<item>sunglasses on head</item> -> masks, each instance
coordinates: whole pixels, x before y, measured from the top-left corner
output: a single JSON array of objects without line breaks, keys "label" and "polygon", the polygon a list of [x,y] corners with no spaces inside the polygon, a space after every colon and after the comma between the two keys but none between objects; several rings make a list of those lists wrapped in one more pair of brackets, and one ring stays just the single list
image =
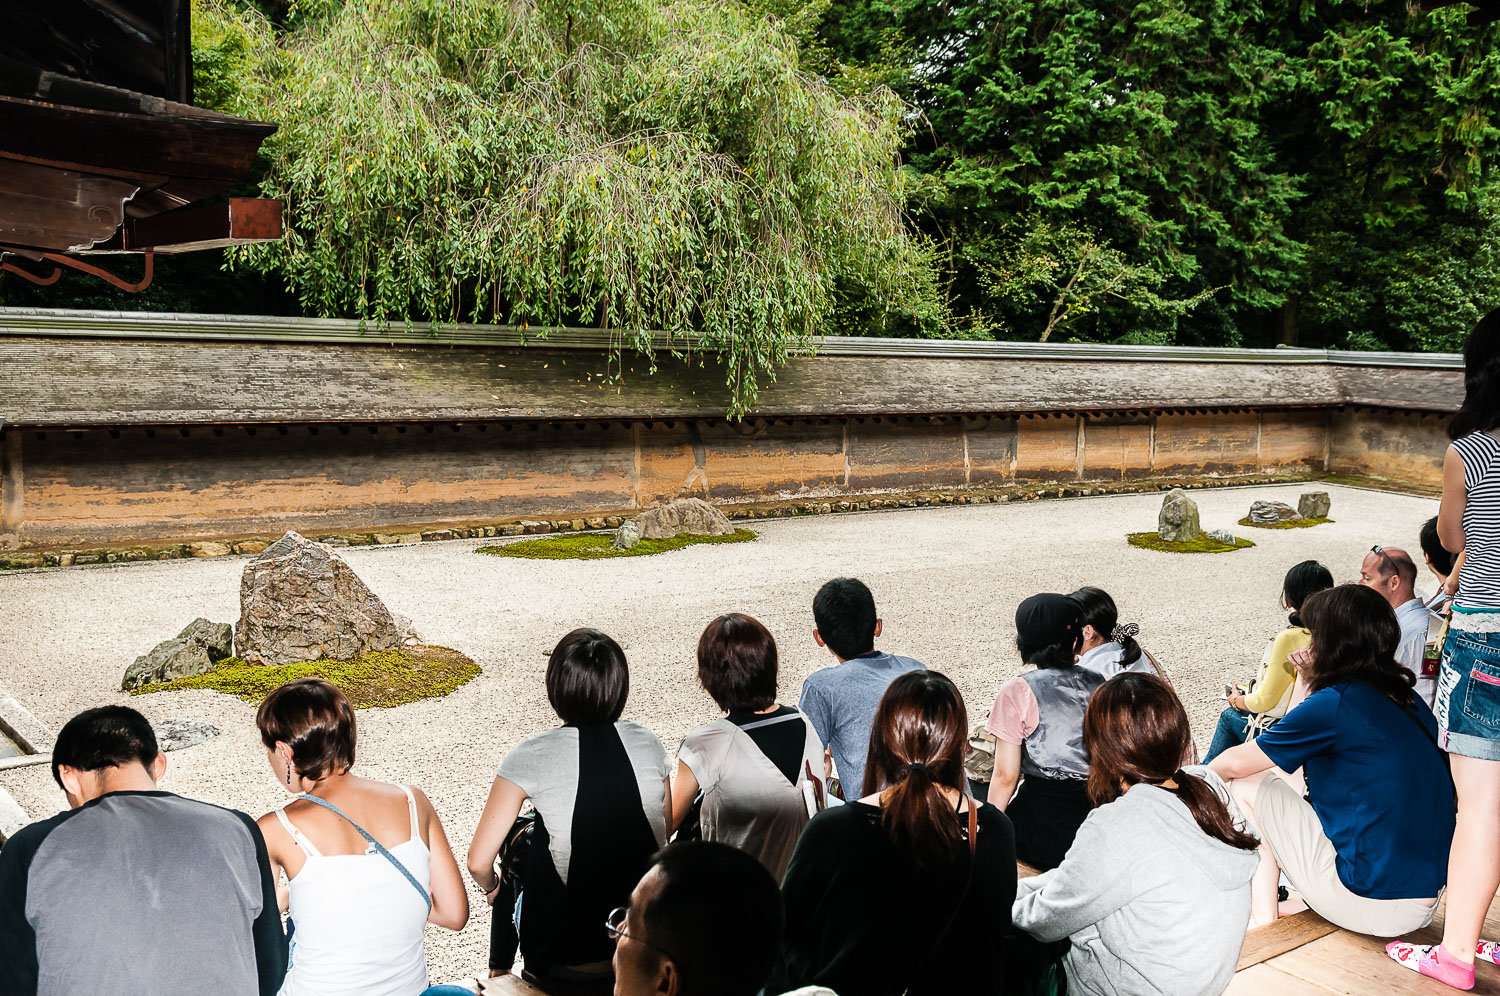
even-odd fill
[{"label": "sunglasses on head", "polygon": [[1399,575],[1399,572],[1394,562],[1390,556],[1381,545],[1373,545],[1370,552],[1376,554],[1381,560],[1384,565],[1383,574]]}]

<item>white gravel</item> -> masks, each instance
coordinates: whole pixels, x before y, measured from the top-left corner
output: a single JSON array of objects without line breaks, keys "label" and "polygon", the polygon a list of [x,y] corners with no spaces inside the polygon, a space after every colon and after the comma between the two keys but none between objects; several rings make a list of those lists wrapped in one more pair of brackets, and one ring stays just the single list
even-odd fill
[{"label": "white gravel", "polygon": [[[359,768],[364,775],[418,784],[432,797],[461,861],[498,761],[516,742],[555,724],[541,680],[546,656],[561,634],[579,625],[596,625],[622,642],[633,668],[628,716],[652,728],[671,751],[685,731],[717,714],[695,681],[694,648],[702,627],[719,612],[745,611],[763,620],[777,636],[782,659],[782,699],[794,703],[804,676],[833,659],[812,643],[811,598],[824,579],[847,574],[869,583],[885,623],[880,648],[916,657],[950,675],[966,695],[973,723],[983,717],[1000,682],[1021,671],[1014,648],[1013,608],[1028,594],[1097,585],[1114,595],[1124,620],[1141,623],[1141,641],[1171,670],[1205,747],[1224,680],[1251,676],[1268,639],[1285,623],[1277,599],[1286,568],[1308,557],[1325,562],[1339,582],[1357,579],[1360,560],[1373,543],[1407,548],[1420,563],[1417,528],[1438,509],[1436,499],[1330,486],[1334,523],[1308,530],[1257,530],[1234,526],[1256,497],[1295,502],[1304,485],[1196,491],[1204,528],[1232,528],[1258,547],[1224,555],[1171,555],[1129,547],[1122,534],[1154,528],[1160,494],[921,509],[765,521],[753,525],[762,535],[750,544],[695,547],[659,556],[591,563],[534,561],[474,555],[475,540],[341,551],[390,608],[410,616],[425,639],[469,653],[485,673],[442,700],[360,712]],[[260,815],[286,799],[267,768],[248,703],[207,691],[130,698],[117,690],[129,662],[198,615],[225,622],[238,617],[238,583],[246,558],[229,558],[43,570],[0,575],[0,684],[54,729],[83,707],[125,701],[157,720],[180,716],[217,723],[223,735],[170,756],[165,788]],[[490,913],[481,904],[462,934],[431,930],[428,947],[435,979],[454,978],[483,965]],[[0,782],[35,819],[65,804],[44,766],[0,773]]]}]

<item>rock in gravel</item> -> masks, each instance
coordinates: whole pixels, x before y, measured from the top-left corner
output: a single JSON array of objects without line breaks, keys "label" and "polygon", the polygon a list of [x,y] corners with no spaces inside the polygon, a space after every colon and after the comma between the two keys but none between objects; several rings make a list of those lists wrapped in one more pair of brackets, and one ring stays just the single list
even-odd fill
[{"label": "rock in gravel", "polygon": [[1168,542],[1188,542],[1202,538],[1203,534],[1200,523],[1199,511],[1196,505],[1181,488],[1174,488],[1164,497],[1158,520],[1158,535],[1161,540]]},{"label": "rock in gravel", "polygon": [[226,543],[210,541],[196,542],[188,544],[188,551],[191,558],[228,556],[232,551],[231,547]]},{"label": "rock in gravel", "polygon": [[1222,529],[1208,530],[1206,534],[1208,538],[1224,544],[1235,545],[1237,541],[1236,537],[1230,531]]},{"label": "rock in gravel", "polygon": [[173,751],[196,745],[216,736],[221,732],[219,727],[207,722],[174,718],[163,721],[153,726],[160,750],[165,751]]},{"label": "rock in gravel", "polygon": [[1282,502],[1265,500],[1256,500],[1250,508],[1248,518],[1252,523],[1268,524],[1296,519],[1299,515],[1297,510]]},{"label": "rock in gravel", "polygon": [[210,672],[218,662],[231,655],[233,630],[229,623],[214,623],[200,617],[188,625],[174,638],[161,642],[148,653],[139,657],[127,670],[121,682],[121,690],[130,690],[150,683]]},{"label": "rock in gravel", "polygon": [[640,536],[638,528],[633,520],[627,520],[620,525],[616,531],[612,546],[617,549],[627,550],[632,548],[640,542]]},{"label": "rock in gravel", "polygon": [[350,660],[366,652],[418,643],[409,620],[392,613],[331,548],[290,531],[246,566],[241,583],[241,615],[236,634],[238,655],[249,663],[275,666],[323,659]]},{"label": "rock in gravel", "polygon": [[1328,493],[1324,491],[1302,493],[1299,499],[1298,510],[1299,516],[1303,518],[1327,518],[1331,509],[1331,499]]},{"label": "rock in gravel", "polygon": [[664,539],[683,533],[702,535],[726,535],[734,532],[734,527],[723,513],[707,502],[698,498],[677,499],[665,505],[649,509],[635,516],[631,521],[635,523],[641,539]]}]

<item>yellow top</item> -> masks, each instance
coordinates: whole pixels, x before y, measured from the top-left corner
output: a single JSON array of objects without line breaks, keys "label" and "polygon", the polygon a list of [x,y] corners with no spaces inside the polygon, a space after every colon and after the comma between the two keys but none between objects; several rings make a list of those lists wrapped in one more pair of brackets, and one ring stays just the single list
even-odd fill
[{"label": "yellow top", "polygon": [[1288,655],[1309,645],[1310,633],[1306,628],[1290,628],[1283,631],[1274,638],[1266,653],[1262,673],[1253,692],[1245,696],[1245,710],[1254,713],[1264,713],[1274,708],[1284,699],[1296,680],[1296,668],[1288,662]]}]

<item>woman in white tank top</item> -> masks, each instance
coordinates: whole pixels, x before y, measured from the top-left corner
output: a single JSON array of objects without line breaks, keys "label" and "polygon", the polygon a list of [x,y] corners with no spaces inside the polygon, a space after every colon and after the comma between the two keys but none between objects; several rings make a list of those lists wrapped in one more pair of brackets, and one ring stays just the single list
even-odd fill
[{"label": "woman in white tank top", "polygon": [[367,780],[349,773],[354,760],[355,725],[353,708],[340,690],[322,679],[308,677],[279,687],[262,704],[256,717],[272,771],[282,786],[299,797],[258,820],[275,872],[284,872],[290,885],[282,894],[282,908],[291,912],[292,954],[279,996],[413,996],[442,989],[429,990],[423,938],[427,922],[458,931],[468,920],[468,898],[440,821],[424,795],[405,786]]}]

